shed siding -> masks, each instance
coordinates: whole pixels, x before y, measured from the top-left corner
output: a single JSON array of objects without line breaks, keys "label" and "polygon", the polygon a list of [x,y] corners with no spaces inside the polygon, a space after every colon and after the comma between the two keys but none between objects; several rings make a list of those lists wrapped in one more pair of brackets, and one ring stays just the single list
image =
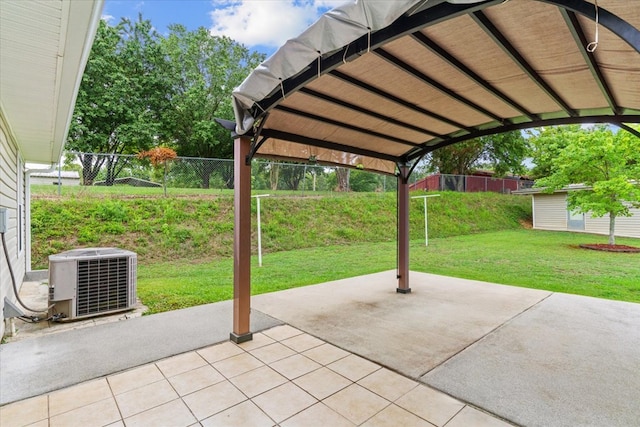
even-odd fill
[{"label": "shed siding", "polygon": [[[617,217],[615,225],[615,235],[622,237],[631,237],[640,238],[640,209],[631,208],[630,210],[633,216],[629,217]],[[599,218],[593,218],[590,213],[585,216],[585,232],[592,233],[609,235],[609,214]]]},{"label": "shed siding", "polygon": [[[30,183],[32,185],[39,185],[58,186],[58,177],[51,177],[31,176]],[[63,186],[80,186],[80,178],[66,178],[62,177],[60,180],[60,184]]]},{"label": "shed siding", "polygon": [[[19,204],[24,205],[24,188],[19,188],[19,173],[23,173],[19,169],[18,152],[17,147],[9,138],[4,122],[0,115],[0,206],[8,209],[8,227],[5,237],[9,259],[18,287],[22,283],[25,272],[25,250],[19,251],[18,228],[19,223],[24,226],[24,221],[18,221]],[[0,311],[3,320],[4,302],[5,295],[15,302],[15,297],[12,289],[11,278],[8,264],[3,250],[0,250]],[[5,326],[4,322],[0,322],[0,337],[4,334]]]},{"label": "shed siding", "polygon": [[567,231],[567,225],[566,194],[562,193],[558,194],[535,194],[533,197],[533,217],[535,229],[550,230],[554,230]]},{"label": "shed siding", "polygon": [[[567,221],[568,215],[566,203],[566,193],[556,193],[552,194],[533,194],[533,211],[534,229],[566,231],[577,231],[568,229]],[[629,209],[633,215],[630,217],[618,217],[616,220],[616,226],[615,235],[621,237],[629,237],[640,238],[640,209],[634,208]],[[609,229],[609,215],[598,218],[594,218],[589,212],[585,216],[585,233],[608,235]]]}]

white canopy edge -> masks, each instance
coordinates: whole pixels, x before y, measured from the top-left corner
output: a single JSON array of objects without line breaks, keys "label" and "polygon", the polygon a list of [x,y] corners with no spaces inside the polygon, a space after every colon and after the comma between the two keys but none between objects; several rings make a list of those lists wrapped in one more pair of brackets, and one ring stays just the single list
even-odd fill
[{"label": "white canopy edge", "polygon": [[[256,68],[233,92],[233,104],[236,122],[236,133],[240,135],[247,133],[253,127],[254,119],[249,111],[255,103],[262,100],[280,86],[281,82],[299,73],[323,55],[341,49],[364,35],[386,27],[417,5],[427,3],[431,0],[352,0],[325,13],[299,36],[289,40],[270,57]],[[481,0],[449,0],[450,3],[473,3]]]}]

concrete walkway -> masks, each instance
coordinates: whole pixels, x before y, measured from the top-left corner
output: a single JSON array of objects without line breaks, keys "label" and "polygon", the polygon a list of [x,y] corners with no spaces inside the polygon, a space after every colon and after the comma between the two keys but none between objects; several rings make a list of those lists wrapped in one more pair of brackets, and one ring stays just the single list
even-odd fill
[{"label": "concrete walkway", "polygon": [[[232,329],[232,300],[219,303],[204,305],[79,329],[71,330],[6,344],[0,346],[0,404],[16,401],[124,370],[171,356],[198,349],[227,340]],[[254,312],[251,320],[252,330],[257,331],[269,328],[283,323],[262,313]]]},{"label": "concrete walkway", "polygon": [[[412,294],[404,295],[395,293],[395,271],[376,274],[253,297],[252,326],[254,331],[263,330],[283,322],[333,345],[440,390],[454,397],[514,423],[531,426],[562,426],[591,425],[624,426],[635,425],[640,415],[640,305],[505,286],[411,272]],[[231,303],[225,302],[66,332],[0,346],[0,402],[5,403],[44,393],[92,378],[99,378],[136,366],[227,340],[231,325]]]}]

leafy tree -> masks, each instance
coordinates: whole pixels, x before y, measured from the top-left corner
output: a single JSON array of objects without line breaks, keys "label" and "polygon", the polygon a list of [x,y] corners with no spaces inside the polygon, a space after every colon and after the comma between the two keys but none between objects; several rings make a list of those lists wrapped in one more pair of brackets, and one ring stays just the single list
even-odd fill
[{"label": "leafy tree", "polygon": [[[162,42],[170,60],[171,70],[170,74],[173,78],[170,108],[166,111],[163,132],[177,149],[178,155],[200,158],[232,158],[233,144],[229,132],[217,124],[213,119],[222,118],[232,120],[234,116],[231,101],[231,92],[264,58],[263,54],[252,53],[244,46],[226,37],[211,36],[205,27],[189,32],[183,25],[171,25],[169,34]],[[209,182],[212,171],[207,167],[206,161],[199,165],[196,162],[203,188],[209,188]],[[227,185],[231,188],[234,179],[231,166],[224,173]]]},{"label": "leafy tree", "polygon": [[305,177],[306,171],[306,167],[304,164],[292,163],[287,165],[281,165],[280,172],[280,178],[284,183],[285,189],[290,190],[297,191],[301,183]]},{"label": "leafy tree", "polygon": [[432,152],[430,158],[430,164],[433,169],[437,169],[441,174],[450,174],[467,175],[471,173],[474,168],[483,167],[489,167],[495,171],[496,176],[503,176],[508,173],[520,173],[524,170],[523,161],[529,152],[527,142],[519,131],[514,131],[496,135],[482,137],[444,147]]},{"label": "leafy tree", "polygon": [[[67,148],[79,152],[78,157],[82,164],[84,185],[91,185],[98,172],[106,164],[107,170],[106,183],[111,184],[124,165],[121,154],[134,154],[152,145],[159,135],[161,111],[169,91],[164,55],[159,42],[159,37],[148,20],[143,20],[140,15],[135,23],[125,18],[116,26],[111,26],[101,20],[81,84],[69,133]],[[89,153],[105,153],[107,156],[96,156]]]},{"label": "leafy tree", "polygon": [[579,213],[591,212],[595,218],[609,214],[609,245],[615,245],[615,221],[618,216],[631,216],[629,207],[640,207],[640,139],[628,132],[622,131],[614,132],[605,125],[589,130],[582,129],[574,132],[574,136],[556,158],[551,162],[552,172],[548,177],[538,180],[536,186],[545,187],[545,191],[549,192],[575,184],[584,184],[589,189],[568,191],[568,208]]},{"label": "leafy tree", "polygon": [[569,125],[567,126],[557,126],[541,128],[536,128],[528,131],[528,138],[531,150],[531,155],[534,165],[530,173],[533,179],[543,178],[553,173],[553,162],[567,145],[580,134],[581,130],[580,125]]},{"label": "leafy tree", "polygon": [[349,183],[352,191],[357,192],[372,192],[377,190],[381,187],[379,179],[383,175],[368,171],[360,170],[351,170]]}]

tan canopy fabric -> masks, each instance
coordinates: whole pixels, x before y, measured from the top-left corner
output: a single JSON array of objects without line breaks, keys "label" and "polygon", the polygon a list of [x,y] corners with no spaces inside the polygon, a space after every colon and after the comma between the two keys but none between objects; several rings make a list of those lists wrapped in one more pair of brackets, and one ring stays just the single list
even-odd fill
[{"label": "tan canopy fabric", "polygon": [[[250,155],[348,166],[393,174],[399,165],[412,165],[433,149],[479,136],[538,126],[572,123],[608,122],[623,125],[640,121],[640,1],[589,0],[458,0],[454,1],[432,0],[381,1],[358,0],[329,12],[299,37],[291,40],[257,69],[234,92],[237,133],[255,137]],[[586,45],[598,41],[593,52]]]}]

